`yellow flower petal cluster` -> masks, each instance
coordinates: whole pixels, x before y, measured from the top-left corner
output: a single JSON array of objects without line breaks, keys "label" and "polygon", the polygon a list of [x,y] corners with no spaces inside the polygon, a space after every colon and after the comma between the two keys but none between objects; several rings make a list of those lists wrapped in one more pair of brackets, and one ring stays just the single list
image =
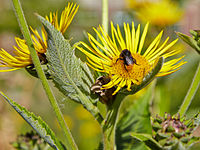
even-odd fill
[{"label": "yellow flower petal cluster", "polygon": [[58,15],[57,11],[56,13],[50,13],[50,14],[49,18],[47,15],[46,18],[50,23],[54,25],[54,27],[58,30],[59,30],[63,35],[71,23],[74,17],[78,10],[79,6],[75,4],[71,3],[70,4],[69,2],[67,7],[64,7],[66,8],[62,11],[60,19],[58,22]]},{"label": "yellow flower petal cluster", "polygon": [[[11,71],[25,67],[32,64],[32,61],[28,47],[24,39],[21,39],[16,37],[15,39],[17,46],[13,46],[14,50],[14,52],[13,50],[14,55],[12,55],[3,49],[0,50],[0,68],[4,68],[0,70],[0,72],[6,72]],[[58,17],[58,13],[50,13],[49,18],[47,15],[46,18],[57,30],[59,30],[63,35],[71,23],[74,17],[78,10],[79,6],[75,4],[71,3],[68,3],[67,7],[62,11],[59,21]],[[45,30],[43,26],[40,33],[36,30],[34,30],[31,26],[30,28],[32,32],[31,36],[35,50],[36,50],[39,57],[41,61],[44,59],[42,54],[46,53],[47,47],[47,35]]]},{"label": "yellow flower petal cluster", "polygon": [[138,19],[142,20],[140,21],[147,22],[148,20],[152,24],[156,26],[160,26],[162,27],[172,25],[176,23],[180,20],[183,15],[183,11],[176,3],[169,0],[160,0],[160,1],[149,3],[145,5],[143,5],[142,9],[137,10],[138,14]]},{"label": "yellow flower petal cluster", "polygon": [[[90,67],[97,71],[106,73],[110,76],[111,80],[110,82],[103,86],[104,89],[108,89],[114,86],[118,87],[113,94],[113,95],[117,93],[120,89],[126,86],[128,91],[132,90],[131,89],[131,85],[135,84],[138,85],[142,82],[144,77],[151,71],[158,59],[158,58],[162,57],[166,60],[161,69],[157,76],[164,76],[172,73],[180,69],[181,66],[187,62],[182,60],[184,56],[178,58],[170,59],[168,57],[174,56],[180,53],[182,51],[176,49],[168,51],[177,41],[177,39],[168,44],[169,36],[161,45],[160,43],[163,32],[162,30],[148,47],[144,48],[145,39],[147,34],[149,23],[147,23],[142,34],[140,34],[140,26],[139,24],[136,31],[134,27],[134,22],[132,22],[132,30],[128,24],[124,23],[124,38],[118,24],[116,28],[111,21],[111,38],[108,34],[103,27],[99,26],[99,30],[93,28],[98,37],[99,41],[92,36],[92,35],[88,33],[88,37],[90,44],[90,46],[83,42],[76,46],[77,48],[87,56],[88,64]],[[132,58],[136,62],[131,65],[126,65],[124,60],[119,58],[121,58],[122,50],[126,50],[130,51]]]},{"label": "yellow flower petal cluster", "polygon": [[14,49],[16,49],[12,52],[16,55],[14,56],[12,55],[3,49],[0,50],[0,68],[9,67],[9,69],[1,70],[0,71],[1,72],[6,72],[16,70],[16,69],[25,67],[33,63],[32,62],[30,55],[30,53],[28,47],[25,42],[26,41],[17,37],[15,37],[16,44],[19,46],[13,46]]}]

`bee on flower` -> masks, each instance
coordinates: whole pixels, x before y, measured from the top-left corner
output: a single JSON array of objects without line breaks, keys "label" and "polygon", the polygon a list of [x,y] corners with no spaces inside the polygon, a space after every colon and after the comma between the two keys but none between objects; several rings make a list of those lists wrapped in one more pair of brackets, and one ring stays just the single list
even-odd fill
[{"label": "bee on flower", "polygon": [[[13,50],[14,55],[12,55],[2,48],[1,47],[0,54],[0,72],[6,72],[15,70],[20,69],[33,64],[29,50],[28,45],[27,45],[25,40],[17,37],[15,38],[16,44],[18,46],[13,46],[14,50],[14,52]],[[63,34],[64,34],[71,23],[74,17],[78,10],[79,6],[75,4],[71,3],[68,3],[67,7],[63,10],[61,14],[60,19],[58,17],[58,13],[53,13],[51,12],[49,16],[50,17],[46,16],[46,19],[59,31]],[[35,49],[41,62],[46,64],[46,58],[45,54],[47,50],[47,34],[43,26],[40,33],[36,30],[34,30],[31,26],[30,28],[32,32],[31,36],[33,43]]]},{"label": "bee on flower", "polygon": [[[132,30],[129,24],[124,23],[124,38],[118,24],[116,28],[111,21],[111,37],[108,34],[102,26],[99,26],[99,30],[93,28],[98,37],[99,41],[92,36],[92,35],[88,33],[88,37],[90,45],[85,44],[87,43],[81,42],[76,47],[87,56],[87,63],[90,67],[99,72],[103,72],[108,74],[111,80],[106,84],[102,86],[102,89],[109,89],[115,86],[117,88],[113,93],[114,96],[121,88],[126,87],[128,91],[131,91],[131,87],[133,84],[137,85],[141,84],[144,78],[153,68],[159,58],[163,57],[165,60],[170,57],[179,54],[182,50],[176,49],[168,51],[177,41],[177,39],[168,44],[169,36],[161,45],[160,43],[163,32],[162,30],[148,47],[144,49],[145,38],[147,34],[149,23],[147,23],[142,34],[140,34],[140,23],[138,26],[136,31],[132,21]],[[179,70],[182,65],[186,63],[183,59],[184,55],[180,57],[165,61],[160,71],[156,76],[158,77],[167,75]]]}]

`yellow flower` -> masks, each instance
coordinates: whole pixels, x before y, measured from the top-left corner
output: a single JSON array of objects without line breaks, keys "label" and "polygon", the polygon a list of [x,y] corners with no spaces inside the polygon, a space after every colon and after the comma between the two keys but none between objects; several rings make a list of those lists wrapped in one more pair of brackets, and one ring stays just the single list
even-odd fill
[{"label": "yellow flower", "polygon": [[0,61],[1,65],[0,66],[1,68],[8,67],[10,69],[0,70],[0,72],[6,72],[16,70],[20,68],[26,67],[27,66],[31,64],[32,64],[32,62],[30,54],[28,47],[25,42],[26,41],[17,37],[15,37],[16,45],[17,43],[18,47],[14,46],[13,47],[15,50],[12,52],[16,55],[14,56],[10,54],[6,51],[3,49],[0,50]]},{"label": "yellow flower", "polygon": [[46,53],[47,47],[47,35],[45,30],[43,26],[41,29],[41,36],[36,29],[35,31],[31,26],[30,28],[33,34],[31,34],[31,36],[34,46],[35,50],[40,53]]},{"label": "yellow flower", "polygon": [[[94,28],[94,30],[98,37],[99,42],[90,34],[88,32],[88,36],[91,47],[83,42],[80,42],[80,44],[85,47],[80,47],[79,45],[75,46],[87,56],[88,64],[90,67],[97,71],[102,72],[109,74],[111,81],[103,86],[104,89],[108,89],[114,86],[117,86],[117,88],[113,94],[113,95],[117,93],[120,89],[126,86],[129,92],[132,84],[140,85],[146,75],[151,71],[158,59],[158,58],[162,57],[166,60],[170,57],[180,53],[182,51],[176,49],[168,51],[177,41],[177,39],[168,44],[169,37],[162,43],[164,44],[159,45],[163,32],[162,30],[147,48],[148,49],[144,49],[143,47],[148,29],[149,23],[147,23],[141,36],[140,35],[140,26],[139,24],[136,32],[132,21],[132,31],[129,25],[124,23],[124,28],[125,38],[123,38],[122,33],[118,25],[116,29],[111,21],[111,38],[105,31],[104,27],[99,26],[99,31]],[[182,57],[169,60],[164,63],[160,71],[156,76],[164,76],[172,73],[180,69],[181,66],[186,62],[182,60],[183,56]],[[127,57],[121,56],[124,54],[124,50],[130,52],[130,55],[126,55]]]},{"label": "yellow flower", "polygon": [[125,3],[126,1],[126,6],[129,8],[135,9],[135,10],[143,8],[144,6],[157,1],[159,0],[126,0]]},{"label": "yellow flower", "polygon": [[54,25],[54,27],[58,30],[63,34],[64,34],[66,30],[71,23],[74,17],[78,10],[79,6],[75,4],[73,6],[73,3],[68,3],[68,6],[62,11],[60,19],[60,25],[58,22],[57,12],[52,14],[51,12],[49,18],[47,15],[46,18],[50,23]]},{"label": "yellow flower", "polygon": [[141,10],[140,8],[137,12],[138,12],[138,17],[141,21],[146,22],[148,21],[152,23],[151,24],[158,26],[162,26],[160,27],[172,25],[176,23],[180,20],[183,15],[183,11],[181,9],[176,3],[169,0],[161,0],[161,1],[149,3],[148,4],[143,6]]},{"label": "yellow flower", "polygon": [[[29,65],[33,64],[32,61],[28,47],[24,39],[21,39],[16,37],[15,39],[17,46],[12,46],[15,50],[12,52],[16,55],[12,55],[3,49],[0,50],[0,68],[5,68],[2,70],[0,70],[0,72],[5,72],[12,71],[18,69],[23,68]],[[49,18],[47,15],[46,18],[57,30],[59,30],[63,35],[69,26],[78,10],[79,6],[75,4],[71,3],[68,3],[68,6],[62,11],[61,16],[59,21],[57,13],[50,13]],[[46,53],[47,47],[47,35],[45,30],[43,26],[41,29],[41,34],[36,30],[34,30],[31,26],[30,28],[32,32],[31,36],[33,43],[35,49],[41,61],[45,60],[44,59],[44,53]],[[4,69],[7,68],[8,66],[8,69]]]}]

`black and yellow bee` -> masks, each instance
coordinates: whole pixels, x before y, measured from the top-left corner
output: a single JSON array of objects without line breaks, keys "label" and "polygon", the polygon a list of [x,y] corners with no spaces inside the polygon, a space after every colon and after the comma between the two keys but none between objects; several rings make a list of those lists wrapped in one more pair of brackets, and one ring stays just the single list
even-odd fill
[{"label": "black and yellow bee", "polygon": [[120,57],[115,61],[117,62],[119,60],[123,60],[124,66],[126,71],[128,71],[130,67],[131,68],[134,64],[138,65],[136,61],[137,60],[133,58],[130,51],[127,49],[125,49],[121,52]]}]

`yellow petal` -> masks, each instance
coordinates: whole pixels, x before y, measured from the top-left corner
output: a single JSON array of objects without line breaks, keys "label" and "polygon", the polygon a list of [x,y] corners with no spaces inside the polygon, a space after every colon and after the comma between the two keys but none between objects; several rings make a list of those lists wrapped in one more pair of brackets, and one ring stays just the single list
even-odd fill
[{"label": "yellow petal", "polygon": [[135,48],[135,31],[134,22],[132,22],[132,49],[131,47],[130,51],[132,54],[137,52]]},{"label": "yellow petal", "polygon": [[155,52],[155,49],[153,49],[154,46],[159,44],[161,38],[163,33],[163,31],[161,31],[149,46],[145,52],[143,56],[144,56],[148,59],[150,59],[150,55]]},{"label": "yellow petal", "polygon": [[134,43],[134,52],[137,52],[138,48],[138,46],[140,35],[140,25],[139,23],[136,33],[136,35]]},{"label": "yellow petal", "polygon": [[149,24],[148,22],[145,26],[143,33],[141,37],[141,40],[140,41],[138,53],[140,54],[142,50],[147,33]]},{"label": "yellow petal", "polygon": [[177,39],[175,40],[168,45],[166,47],[161,50],[160,49],[160,53],[159,51],[158,53],[153,55],[153,57],[151,57],[151,59],[149,61],[153,60],[158,57],[160,56],[170,48],[179,40]]}]

